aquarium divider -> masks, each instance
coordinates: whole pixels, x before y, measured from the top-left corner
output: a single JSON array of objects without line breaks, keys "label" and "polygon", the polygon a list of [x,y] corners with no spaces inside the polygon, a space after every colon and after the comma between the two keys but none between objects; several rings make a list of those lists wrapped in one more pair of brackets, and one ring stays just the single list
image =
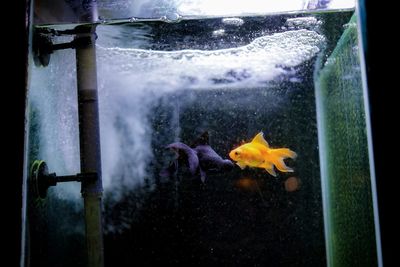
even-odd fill
[{"label": "aquarium divider", "polygon": [[374,210],[376,199],[374,195],[374,170],[371,164],[371,159],[369,148],[371,144],[368,140],[368,114],[365,107],[365,92],[362,82],[362,70],[360,66],[360,57],[357,22],[356,15],[353,15],[335,48],[328,58],[317,72],[315,83],[321,170],[321,182],[323,198],[327,259],[329,267],[356,266],[383,266],[380,254],[380,244],[377,231],[377,218]]},{"label": "aquarium divider", "polygon": [[84,179],[81,184],[81,192],[84,199],[84,209],[86,236],[88,266],[104,266],[102,222],[101,218],[102,196],[103,191],[101,175],[101,163],[100,142],[99,119],[97,81],[96,54],[95,39],[96,41],[95,26],[80,26],[87,29],[87,33],[82,33],[76,36],[75,39],[90,37],[91,41],[76,48],[77,79],[78,97],[79,127],[81,167],[81,173],[97,173],[97,179],[89,181]]}]

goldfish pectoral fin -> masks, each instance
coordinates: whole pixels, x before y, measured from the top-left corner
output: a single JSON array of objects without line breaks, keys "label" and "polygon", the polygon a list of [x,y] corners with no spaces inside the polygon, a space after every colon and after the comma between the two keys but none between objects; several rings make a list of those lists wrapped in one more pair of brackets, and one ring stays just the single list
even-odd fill
[{"label": "goldfish pectoral fin", "polygon": [[263,132],[258,133],[256,136],[255,136],[251,142],[252,143],[257,143],[267,147],[268,149],[269,147],[269,146],[268,142],[264,139]]},{"label": "goldfish pectoral fin", "polygon": [[237,165],[243,170],[247,165],[241,162],[236,162]]},{"label": "goldfish pectoral fin", "polygon": [[206,132],[203,132],[201,136],[196,139],[191,145],[191,147],[195,147],[199,145],[208,145],[209,143],[209,136],[208,131],[204,131]]},{"label": "goldfish pectoral fin", "polygon": [[274,169],[274,167],[272,163],[265,161],[264,163],[258,166],[258,167],[263,168],[270,174],[275,177],[276,177],[277,174],[276,173]]},{"label": "goldfish pectoral fin", "polygon": [[171,172],[167,169],[169,168],[165,168],[163,169],[159,172],[159,176],[165,178],[166,178],[171,176]]},{"label": "goldfish pectoral fin", "polygon": [[197,155],[198,154],[193,151],[190,151],[190,153],[187,153],[189,169],[192,175],[194,175],[196,172],[199,166],[199,159]]},{"label": "goldfish pectoral fin", "polygon": [[232,169],[234,166],[234,164],[229,159],[225,159],[221,165],[221,169],[226,170],[227,170],[227,171]]},{"label": "goldfish pectoral fin", "polygon": [[277,175],[272,165],[271,167],[265,168],[266,171],[273,176],[276,177]]},{"label": "goldfish pectoral fin", "polygon": [[200,168],[199,167],[200,173],[200,178],[203,183],[204,183],[206,178],[206,174],[205,171]]},{"label": "goldfish pectoral fin", "polygon": [[169,166],[161,170],[159,174],[161,178],[162,177],[165,178],[170,177],[177,174],[178,166],[178,162],[179,161],[175,160],[171,162],[170,162]]}]

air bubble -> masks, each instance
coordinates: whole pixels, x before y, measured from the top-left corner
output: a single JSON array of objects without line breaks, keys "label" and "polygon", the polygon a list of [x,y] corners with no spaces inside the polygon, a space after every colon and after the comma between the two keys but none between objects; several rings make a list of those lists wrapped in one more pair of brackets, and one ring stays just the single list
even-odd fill
[{"label": "air bubble", "polygon": [[134,23],[135,22],[139,20],[135,17],[131,17],[129,20],[130,23]]},{"label": "air bubble", "polygon": [[240,26],[244,24],[244,20],[240,18],[223,18],[222,21],[223,24],[233,26]]}]

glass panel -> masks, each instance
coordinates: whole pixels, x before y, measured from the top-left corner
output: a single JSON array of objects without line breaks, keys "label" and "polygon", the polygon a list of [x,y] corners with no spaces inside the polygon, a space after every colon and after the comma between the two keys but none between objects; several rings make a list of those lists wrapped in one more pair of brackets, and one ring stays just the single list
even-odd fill
[{"label": "glass panel", "polygon": [[[189,20],[178,23],[150,22],[98,27],[98,51],[104,185],[106,189],[105,204],[105,257],[108,265],[118,260],[127,265],[136,262],[146,265],[168,264],[235,265],[265,265],[272,261],[279,266],[320,266],[325,264],[325,250],[318,153],[318,146],[313,75],[315,59],[327,40],[317,29],[323,24],[319,17],[285,15],[265,17],[247,17]],[[200,149],[196,153],[201,165],[192,172],[187,167],[189,153],[183,149],[178,150],[179,158],[175,159],[174,149],[182,148],[176,141],[189,146],[205,133],[209,135],[209,146],[224,159],[229,159],[229,152],[244,142],[249,142],[259,131],[264,131],[265,137],[272,148],[289,148],[299,154],[299,160],[287,159],[287,165],[294,168],[294,172],[278,172],[275,178],[264,167],[256,168],[264,159],[242,170],[238,167],[210,167],[217,159],[206,161]],[[345,22],[351,13],[342,13]],[[202,170],[206,175],[202,183]]]}]

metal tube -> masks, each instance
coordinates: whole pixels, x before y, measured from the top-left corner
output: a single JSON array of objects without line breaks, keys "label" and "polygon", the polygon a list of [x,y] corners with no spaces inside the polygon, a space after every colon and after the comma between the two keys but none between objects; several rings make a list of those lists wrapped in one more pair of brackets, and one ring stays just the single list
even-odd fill
[{"label": "metal tube", "polygon": [[98,109],[96,63],[95,38],[95,26],[87,26],[88,30],[86,34],[81,34],[76,38],[86,37],[91,36],[91,41],[87,45],[81,46],[76,49],[77,74],[79,111],[80,150],[81,162],[81,173],[93,172],[98,174],[96,180],[82,181],[81,193],[84,199],[84,209],[86,236],[87,254],[88,267],[99,267],[104,266],[102,222],[101,218],[102,198],[101,162],[100,147],[99,120]]}]

